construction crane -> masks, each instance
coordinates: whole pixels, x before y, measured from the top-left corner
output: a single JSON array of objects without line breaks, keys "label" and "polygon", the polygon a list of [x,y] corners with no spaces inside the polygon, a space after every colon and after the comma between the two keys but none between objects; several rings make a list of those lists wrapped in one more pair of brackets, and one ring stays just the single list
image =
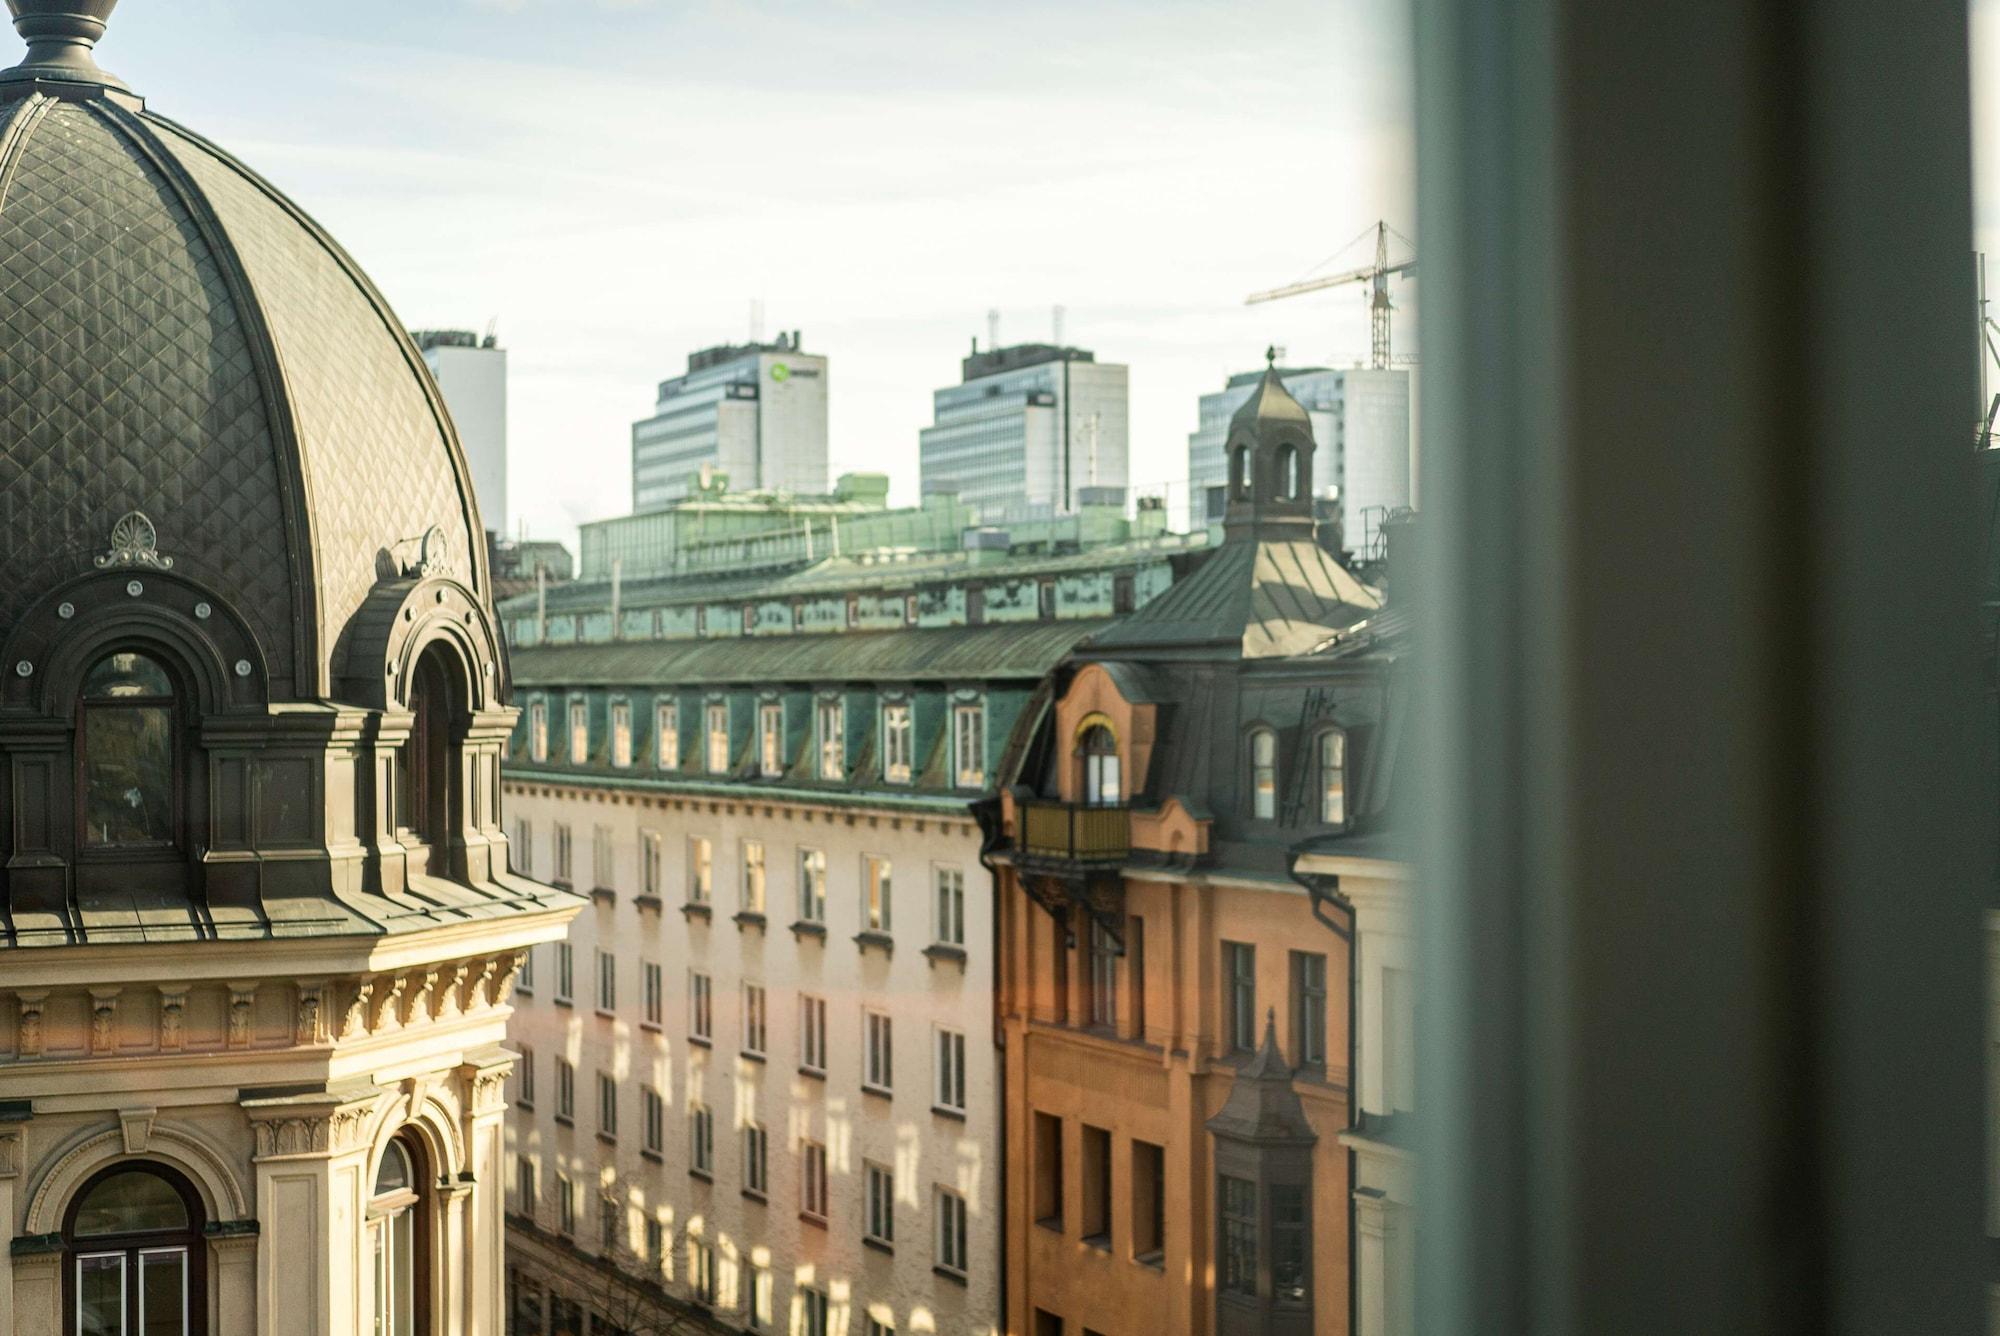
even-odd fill
[{"label": "construction crane", "polygon": [[[1251,294],[1246,300],[1247,305],[1293,297],[1355,282],[1371,284],[1371,365],[1377,370],[1391,367],[1391,315],[1394,307],[1389,295],[1388,280],[1394,274],[1415,272],[1417,260],[1414,254],[1393,264],[1389,260],[1388,241],[1393,230],[1384,220],[1375,223],[1376,250],[1373,264],[1334,275],[1307,279],[1277,288]],[[1414,248],[1407,238],[1395,232],[1399,240]]]}]

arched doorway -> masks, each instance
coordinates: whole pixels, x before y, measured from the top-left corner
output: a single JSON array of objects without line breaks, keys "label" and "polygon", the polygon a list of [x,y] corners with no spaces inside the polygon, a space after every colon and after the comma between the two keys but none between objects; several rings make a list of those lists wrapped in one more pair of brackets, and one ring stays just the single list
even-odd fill
[{"label": "arched doorway", "polygon": [[202,1206],[198,1195],[184,1177],[160,1164],[128,1161],[106,1169],[89,1178],[76,1194],[63,1220],[66,1332],[79,1336],[207,1336]]},{"label": "arched doorway", "polygon": [[427,1336],[430,1331],[430,1230],[427,1161],[423,1146],[407,1131],[388,1142],[378,1163],[366,1212],[374,1293],[372,1336]]}]

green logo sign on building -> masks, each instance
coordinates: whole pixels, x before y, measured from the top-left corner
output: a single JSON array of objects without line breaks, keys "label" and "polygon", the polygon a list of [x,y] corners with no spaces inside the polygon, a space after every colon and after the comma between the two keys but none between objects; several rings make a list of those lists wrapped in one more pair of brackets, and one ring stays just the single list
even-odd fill
[{"label": "green logo sign on building", "polygon": [[771,378],[775,381],[782,382],[788,380],[791,374],[789,366],[781,361],[772,364],[770,371]]}]

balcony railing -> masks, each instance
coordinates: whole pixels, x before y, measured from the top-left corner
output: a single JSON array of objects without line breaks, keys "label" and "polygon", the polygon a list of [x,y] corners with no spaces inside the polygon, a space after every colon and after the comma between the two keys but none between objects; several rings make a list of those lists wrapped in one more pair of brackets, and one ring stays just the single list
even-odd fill
[{"label": "balcony railing", "polygon": [[1130,852],[1130,811],[1125,806],[1091,806],[1053,802],[1029,801],[1022,805],[1021,851],[1028,857],[1091,864],[1116,864],[1124,861]]}]

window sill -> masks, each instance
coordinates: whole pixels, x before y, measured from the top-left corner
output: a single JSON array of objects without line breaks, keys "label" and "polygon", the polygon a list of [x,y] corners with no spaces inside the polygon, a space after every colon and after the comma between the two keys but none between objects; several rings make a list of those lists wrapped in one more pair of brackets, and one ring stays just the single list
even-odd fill
[{"label": "window sill", "polygon": [[660,1022],[656,1021],[641,1021],[639,1028],[645,1032],[649,1032],[657,1034],[662,1032],[662,1026]]},{"label": "window sill", "polygon": [[967,1114],[965,1110],[934,1104],[931,1111],[935,1116],[946,1118],[964,1124],[967,1120]]},{"label": "window sill", "polygon": [[888,1256],[893,1256],[895,1251],[892,1243],[864,1235],[862,1239],[863,1246],[870,1249]]},{"label": "window sill", "polygon": [[968,953],[963,946],[944,943],[934,943],[923,949],[923,954],[934,963],[941,961],[950,961],[962,966],[968,962]]},{"label": "window sill", "polygon": [[1064,1231],[1064,1223],[1061,1216],[1050,1216],[1036,1219],[1034,1223],[1039,1227],[1061,1235]]},{"label": "window sill", "polygon": [[646,911],[650,911],[656,914],[662,912],[663,902],[659,896],[650,894],[644,894],[634,897],[633,902],[636,908]]},{"label": "window sill", "polygon": [[615,1011],[601,1006],[594,1009],[594,1014],[599,1018],[609,1020],[616,1020],[617,1018]]},{"label": "window sill", "polygon": [[555,1124],[561,1127],[568,1128],[574,1128],[574,1121],[572,1117],[561,1114],[557,1114],[554,1119]]},{"label": "window sill", "polygon": [[956,1284],[962,1287],[969,1285],[967,1273],[939,1264],[932,1267],[932,1273],[936,1276]]},{"label": "window sill", "polygon": [[768,1205],[768,1196],[763,1192],[748,1187],[741,1189],[740,1195],[761,1205]]},{"label": "window sill", "polygon": [[767,925],[766,917],[762,912],[748,911],[741,911],[733,916],[733,922],[741,929],[755,927],[761,932],[766,931]]},{"label": "window sill", "polygon": [[1107,1253],[1111,1252],[1111,1235],[1107,1232],[1088,1235],[1080,1240],[1085,1245],[1096,1250]]},{"label": "window sill", "polygon": [[765,1065],[768,1060],[766,1053],[744,1049],[739,1051],[739,1055],[742,1059]]},{"label": "window sill", "polygon": [[813,1214],[802,1210],[799,1214],[799,1221],[825,1231],[829,1227],[826,1217]]},{"label": "window sill", "polygon": [[893,1099],[892,1089],[864,1083],[860,1088],[863,1095],[882,1100],[886,1102]]},{"label": "window sill", "polygon": [[824,1083],[827,1074],[823,1068],[816,1068],[802,1065],[797,1069],[799,1075]]},{"label": "window sill", "polygon": [[534,1112],[535,1106],[532,1100],[524,1099],[517,1099],[513,1107],[517,1110],[525,1112]]},{"label": "window sill", "polygon": [[713,1180],[712,1172],[695,1167],[691,1167],[688,1171],[689,1177],[705,1183],[712,1184]]},{"label": "window sill", "polygon": [[1137,1264],[1158,1271],[1164,1272],[1164,1252],[1160,1250],[1155,1250],[1143,1254],[1135,1255],[1132,1260]]},{"label": "window sill", "polygon": [[803,938],[808,936],[824,940],[827,934],[824,924],[810,921],[801,920],[790,924],[790,931],[797,937]]},{"label": "window sill", "polygon": [[617,1143],[617,1137],[615,1133],[609,1133],[604,1131],[600,1131],[596,1133],[597,1140],[601,1143],[615,1146]]},{"label": "window sill", "polygon": [[568,878],[559,878],[552,878],[549,884],[556,889],[573,893],[574,889],[572,881]]},{"label": "window sill", "polygon": [[617,895],[614,890],[602,887],[594,887],[590,892],[590,899],[596,904],[608,907],[616,904]]},{"label": "window sill", "polygon": [[560,1007],[569,1008],[573,1007],[573,998],[564,996],[558,996],[553,999],[553,1004]]},{"label": "window sill", "polygon": [[698,917],[705,922],[712,922],[712,909],[709,904],[701,902],[688,902],[681,907],[681,911],[685,919],[691,921]]},{"label": "window sill", "polygon": [[893,954],[894,941],[890,934],[872,930],[866,930],[855,935],[853,941],[864,951],[872,947],[881,949],[885,954]]},{"label": "window sill", "polygon": [[696,1035],[689,1035],[688,1042],[693,1045],[706,1049],[712,1049],[712,1040],[708,1037]]},{"label": "window sill", "polygon": [[641,1149],[641,1159],[657,1164],[664,1164],[663,1156],[660,1151],[649,1149]]}]

